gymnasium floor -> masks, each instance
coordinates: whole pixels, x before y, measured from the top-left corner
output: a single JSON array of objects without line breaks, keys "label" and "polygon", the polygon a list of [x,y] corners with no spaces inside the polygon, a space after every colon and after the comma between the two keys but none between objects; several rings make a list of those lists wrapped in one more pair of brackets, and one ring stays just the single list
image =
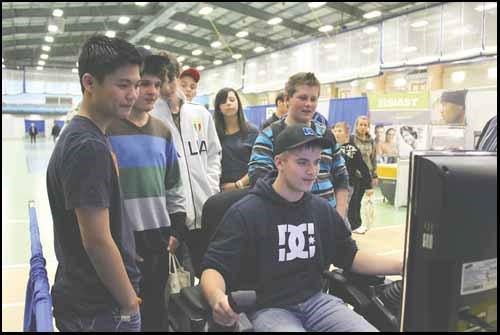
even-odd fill
[{"label": "gymnasium floor", "polygon": [[[29,262],[31,254],[29,228],[28,202],[33,199],[36,205],[40,236],[44,255],[47,261],[47,268],[50,285],[54,279],[56,264],[53,242],[52,220],[46,190],[45,172],[54,145],[51,139],[39,138],[36,144],[30,144],[29,139],[23,140],[2,140],[2,298],[2,332],[11,331],[22,331],[23,327],[24,300],[29,271]],[[377,189],[375,193],[375,223],[365,235],[353,235],[357,241],[360,248],[379,254],[388,255],[396,257],[403,255],[406,214],[406,208],[396,209],[388,203],[383,203],[381,192]]]}]

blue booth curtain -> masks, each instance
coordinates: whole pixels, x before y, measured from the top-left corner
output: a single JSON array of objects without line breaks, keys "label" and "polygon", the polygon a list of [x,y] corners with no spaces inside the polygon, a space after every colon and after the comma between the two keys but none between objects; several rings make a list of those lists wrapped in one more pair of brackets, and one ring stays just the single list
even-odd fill
[{"label": "blue booth curtain", "polygon": [[354,97],[356,98],[334,99],[330,99],[329,112],[329,116],[328,120],[330,126],[334,126],[335,123],[340,122],[346,122],[350,127],[352,133],[354,129],[354,125],[357,117],[364,115],[368,115],[368,101],[367,97]]}]

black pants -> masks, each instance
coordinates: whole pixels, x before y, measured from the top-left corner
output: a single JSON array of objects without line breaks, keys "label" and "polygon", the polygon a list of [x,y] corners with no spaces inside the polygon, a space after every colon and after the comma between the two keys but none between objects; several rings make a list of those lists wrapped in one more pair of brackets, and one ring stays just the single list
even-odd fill
[{"label": "black pants", "polygon": [[36,135],[30,135],[30,143],[35,143],[36,145]]},{"label": "black pants", "polygon": [[139,295],[143,301],[141,305],[141,331],[161,331],[164,327],[164,323],[166,319],[166,308],[164,298],[164,291],[169,272],[169,254],[167,250],[161,253],[157,253],[146,250],[141,250],[140,254],[144,261],[138,263],[141,272],[140,291]]},{"label": "black pants", "polygon": [[194,230],[189,230],[186,236],[186,243],[188,247],[191,260],[196,276],[199,277],[201,276],[200,269],[201,263],[207,247],[207,243],[205,235],[203,229],[196,229]]},{"label": "black pants", "polygon": [[354,180],[352,185],[354,189],[350,202],[349,201],[348,218],[351,226],[351,230],[354,230],[360,227],[362,223],[361,214],[361,202],[365,192],[366,188],[360,185],[360,181]]}]

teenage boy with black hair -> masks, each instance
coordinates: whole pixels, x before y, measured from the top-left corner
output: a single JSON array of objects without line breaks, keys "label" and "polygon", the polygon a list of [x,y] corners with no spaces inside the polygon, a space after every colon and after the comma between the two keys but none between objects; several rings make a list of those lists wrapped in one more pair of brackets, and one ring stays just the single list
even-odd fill
[{"label": "teenage boy with black hair", "polygon": [[142,331],[161,331],[164,326],[165,312],[164,291],[169,271],[169,251],[174,252],[177,244],[176,231],[185,225],[185,200],[180,174],[177,151],[173,142],[171,131],[159,120],[149,115],[159,97],[161,85],[167,76],[167,69],[163,56],[149,55],[144,58],[144,65],[141,77],[139,96],[128,118],[114,121],[107,132],[117,158],[127,217],[125,223],[134,229],[139,266],[141,270],[140,295],[143,301],[141,307]]},{"label": "teenage boy with black hair", "polygon": [[259,180],[250,193],[231,207],[224,216],[223,221],[213,237],[203,261],[201,283],[203,292],[212,309],[214,321],[228,327],[240,318],[231,308],[228,302],[227,292],[243,288],[257,291],[257,312],[247,314],[256,331],[377,331],[366,320],[343,304],[342,300],[322,292],[321,274],[330,264],[359,273],[370,274],[402,274],[403,259],[393,259],[359,251],[349,229],[339,215],[326,200],[310,193],[320,169],[322,150],[331,146],[328,140],[318,134],[307,124],[295,124],[287,127],[275,138],[275,164],[278,172]]},{"label": "teenage boy with black hair", "polygon": [[132,228],[124,223],[123,203],[115,158],[105,132],[113,120],[127,117],[137,98],[142,60],[134,46],[124,40],[97,35],[92,37],[83,45],[79,58],[79,75],[83,98],[80,110],[68,125],[57,141],[47,169],[47,189],[54,225],[54,242],[58,265],[52,293],[56,325],[60,331],[139,331],[141,322],[139,307],[140,300],[137,295],[140,273],[135,261],[135,246]]}]

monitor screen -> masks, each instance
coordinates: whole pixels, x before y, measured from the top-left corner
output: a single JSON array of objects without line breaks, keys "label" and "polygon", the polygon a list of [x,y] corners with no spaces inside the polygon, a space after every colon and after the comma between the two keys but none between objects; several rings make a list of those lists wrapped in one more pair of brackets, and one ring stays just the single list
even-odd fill
[{"label": "monitor screen", "polygon": [[411,154],[407,221],[405,247],[405,259],[401,319],[401,331],[452,331],[495,330],[497,321],[497,160],[496,153],[464,151],[456,152],[440,152],[418,151]]}]

